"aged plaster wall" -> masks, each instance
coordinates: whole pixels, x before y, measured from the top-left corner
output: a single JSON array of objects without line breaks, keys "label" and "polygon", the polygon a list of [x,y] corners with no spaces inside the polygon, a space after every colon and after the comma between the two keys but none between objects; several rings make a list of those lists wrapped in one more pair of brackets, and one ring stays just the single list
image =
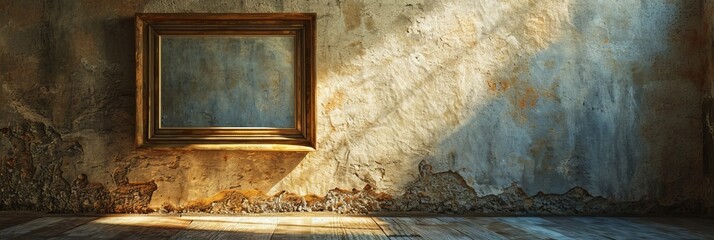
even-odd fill
[{"label": "aged plaster wall", "polygon": [[714,53],[713,49],[714,43],[714,1],[706,0],[703,5],[704,13],[706,44],[703,48],[707,54],[706,61],[706,76],[704,85],[703,112],[702,116],[703,134],[703,166],[702,170],[704,175],[704,180],[702,186],[702,199],[706,212],[710,213],[714,212],[714,100],[714,68]]},{"label": "aged plaster wall", "polygon": [[[672,211],[701,211],[703,195],[701,98],[710,53],[703,1],[480,1],[454,0],[432,1],[148,1],[32,1],[4,0],[0,2],[0,103],[0,208],[7,209],[138,212],[154,210],[232,212],[326,210],[343,212],[389,210],[579,213]],[[133,14],[137,12],[316,12],[318,16],[318,151],[307,154],[250,152],[192,152],[135,150],[133,146],[134,96]]]}]

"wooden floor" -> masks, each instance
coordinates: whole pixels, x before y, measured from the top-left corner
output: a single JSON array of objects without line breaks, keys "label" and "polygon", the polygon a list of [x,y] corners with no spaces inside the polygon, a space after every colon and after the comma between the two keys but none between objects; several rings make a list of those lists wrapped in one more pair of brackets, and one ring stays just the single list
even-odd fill
[{"label": "wooden floor", "polygon": [[704,218],[660,217],[656,218],[606,217],[478,217],[456,216],[349,216],[326,214],[243,215],[105,215],[99,216],[65,215],[55,215],[9,212],[0,212],[0,239],[7,239],[714,239],[714,219]]}]

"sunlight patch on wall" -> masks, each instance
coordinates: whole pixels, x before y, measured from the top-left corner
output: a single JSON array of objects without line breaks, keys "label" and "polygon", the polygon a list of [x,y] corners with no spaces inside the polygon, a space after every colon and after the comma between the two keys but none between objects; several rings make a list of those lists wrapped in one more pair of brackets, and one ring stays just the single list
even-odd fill
[{"label": "sunlight patch on wall", "polygon": [[[321,51],[327,51],[327,57],[340,63],[320,68],[319,95],[320,143],[321,149],[330,149],[311,154],[289,175],[271,189],[271,193],[287,188],[298,189],[298,193],[322,192],[336,185],[360,188],[366,183],[388,191],[400,191],[401,187],[416,176],[416,172],[390,171],[385,169],[414,169],[420,158],[437,153],[438,143],[465,124],[483,105],[499,94],[491,85],[503,69],[545,48],[561,34],[570,14],[567,2],[540,3],[529,5],[522,2],[494,2],[448,1],[444,3],[416,4],[412,6],[377,4],[366,5],[362,17],[374,22],[373,30],[362,28],[342,34],[323,36]],[[495,88],[518,85],[520,80],[516,78]],[[331,18],[326,27],[339,22]],[[464,141],[464,147],[473,145]]]}]

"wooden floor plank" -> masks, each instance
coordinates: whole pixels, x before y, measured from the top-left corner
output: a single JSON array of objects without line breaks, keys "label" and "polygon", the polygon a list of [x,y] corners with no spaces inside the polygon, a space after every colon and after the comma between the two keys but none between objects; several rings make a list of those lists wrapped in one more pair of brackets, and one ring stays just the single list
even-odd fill
[{"label": "wooden floor plank", "polygon": [[551,227],[551,229],[569,237],[576,239],[612,239],[612,237],[595,230],[590,226],[579,221],[575,221],[572,217],[550,217],[544,219],[551,222],[555,225]]},{"label": "wooden floor plank", "polygon": [[569,217],[566,219],[571,220],[571,224],[577,224],[579,223],[588,227],[592,231],[597,232],[598,234],[610,239],[622,238],[622,236],[628,236],[628,234],[636,234],[628,231],[626,226],[617,226],[617,224],[612,224],[612,222],[609,222],[605,219],[611,219],[613,218],[590,217],[583,217],[571,218]]},{"label": "wooden floor plank", "polygon": [[[60,215],[47,215],[25,216],[19,214],[15,218],[25,220],[0,230],[0,239],[204,239],[406,239],[605,239],[714,239],[714,220],[701,218],[659,217],[472,217],[448,216],[381,217],[297,214],[275,215],[252,215],[226,216],[218,215],[184,216],[112,215],[99,217]],[[10,215],[0,213],[0,222],[13,223]]]},{"label": "wooden floor plank", "polygon": [[199,217],[195,217],[181,218],[186,220],[190,220],[190,224],[186,228],[181,230],[170,238],[173,239],[220,239],[220,235],[225,232],[234,225],[238,224],[239,218],[234,217],[216,216],[201,216]]},{"label": "wooden floor plank", "polygon": [[43,218],[38,218],[22,224],[16,225],[12,227],[7,228],[0,231],[0,236],[10,239],[15,238],[46,226],[62,221],[65,217],[41,217]]},{"label": "wooden floor plank", "polygon": [[57,236],[52,239],[86,239],[90,238],[95,239],[111,239],[121,232],[121,229],[127,227],[125,226],[111,224],[97,223],[90,222],[83,225],[74,228],[63,233]]},{"label": "wooden floor plank", "polygon": [[398,221],[396,217],[373,217],[373,219],[377,224],[383,231],[388,238],[393,239],[421,239],[421,236],[407,224],[402,221]]},{"label": "wooden floor plank", "polygon": [[509,218],[499,218],[497,219],[522,230],[530,233],[539,237],[543,239],[574,239],[552,229],[555,224],[547,221],[539,217],[511,217]]},{"label": "wooden floor plank", "polygon": [[311,239],[311,217],[279,217],[279,221],[277,226],[273,234],[271,239]]},{"label": "wooden floor plank", "polygon": [[28,222],[42,217],[44,216],[37,214],[29,214],[27,215],[19,215],[15,216],[11,215],[0,215],[0,230],[5,229],[10,227]]},{"label": "wooden floor plank", "polygon": [[708,221],[703,219],[681,218],[664,218],[660,217],[654,218],[649,217],[647,218],[622,218],[622,220],[645,225],[655,230],[660,233],[666,233],[666,235],[675,238],[689,238],[710,239],[714,239],[714,221]]},{"label": "wooden floor plank", "polygon": [[64,217],[60,219],[62,220],[34,229],[27,233],[17,236],[17,239],[45,239],[55,237],[60,235],[65,232],[88,222],[92,221],[96,219],[96,217]]},{"label": "wooden floor plank", "polygon": [[451,224],[450,226],[470,237],[475,239],[496,240],[507,240],[507,238],[494,232],[489,230],[482,226],[474,224],[469,223],[464,217],[440,217],[437,219]]},{"label": "wooden floor plank", "polygon": [[440,239],[447,240],[474,239],[453,228],[447,223],[439,220],[434,217],[402,217],[394,219],[399,222],[406,225],[424,239]]},{"label": "wooden floor plank", "polygon": [[278,223],[278,219],[274,217],[240,217],[235,224],[228,225],[223,231],[216,235],[215,239],[237,239],[260,240],[266,240],[270,239]]},{"label": "wooden floor plank", "polygon": [[311,239],[321,239],[332,240],[343,239],[346,234],[344,229],[340,228],[339,223],[338,217],[332,216],[326,217],[312,217],[311,234]]},{"label": "wooden floor plank", "polygon": [[377,224],[376,222],[369,217],[355,216],[350,217],[339,217],[341,225],[341,228],[345,230],[345,235],[346,239],[363,239],[367,240],[378,239],[388,239],[384,232],[382,230]]},{"label": "wooden floor plank", "polygon": [[501,221],[500,222],[498,217],[465,217],[466,221],[471,224],[481,226],[508,239],[539,239],[540,237],[538,236],[515,227]]},{"label": "wooden floor plank", "polygon": [[629,221],[627,219],[616,217],[572,217],[571,220],[587,225],[591,231],[596,231],[601,235],[611,239],[631,238],[644,239],[653,239],[660,238],[673,239],[682,238],[680,234],[673,232],[664,231],[650,225]]},{"label": "wooden floor plank", "polygon": [[420,227],[425,228],[431,229],[438,233],[437,237],[439,236],[443,239],[474,239],[460,231],[454,227],[452,223],[442,221],[435,217],[420,217],[418,218],[413,218]]},{"label": "wooden floor plank", "polygon": [[102,217],[72,229],[55,238],[58,239],[155,239],[168,239],[187,227],[191,221],[183,221],[177,217],[160,217],[137,215],[135,216],[120,216]]},{"label": "wooden floor plank", "polygon": [[206,222],[200,221],[196,221],[194,220],[184,229],[181,230],[169,238],[173,240],[194,239],[212,239],[211,237],[217,233],[214,231],[206,231],[201,229],[206,228]]}]

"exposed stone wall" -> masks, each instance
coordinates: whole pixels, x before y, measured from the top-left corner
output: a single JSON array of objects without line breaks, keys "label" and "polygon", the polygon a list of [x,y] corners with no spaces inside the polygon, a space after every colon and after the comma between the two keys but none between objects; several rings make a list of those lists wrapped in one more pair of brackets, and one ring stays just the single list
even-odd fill
[{"label": "exposed stone wall", "polygon": [[[125,1],[34,1],[0,0],[0,188],[0,208],[52,211],[138,212],[155,211],[260,212],[321,210],[342,212],[407,211],[550,213],[694,212],[706,207],[713,192],[702,168],[702,87],[711,67],[711,15],[708,1],[609,1],[605,0],[531,1],[412,0],[398,1],[227,1],[171,1],[149,0]],[[134,106],[134,12],[316,12],[318,16],[318,152],[306,153],[135,150],[133,144]]]}]

